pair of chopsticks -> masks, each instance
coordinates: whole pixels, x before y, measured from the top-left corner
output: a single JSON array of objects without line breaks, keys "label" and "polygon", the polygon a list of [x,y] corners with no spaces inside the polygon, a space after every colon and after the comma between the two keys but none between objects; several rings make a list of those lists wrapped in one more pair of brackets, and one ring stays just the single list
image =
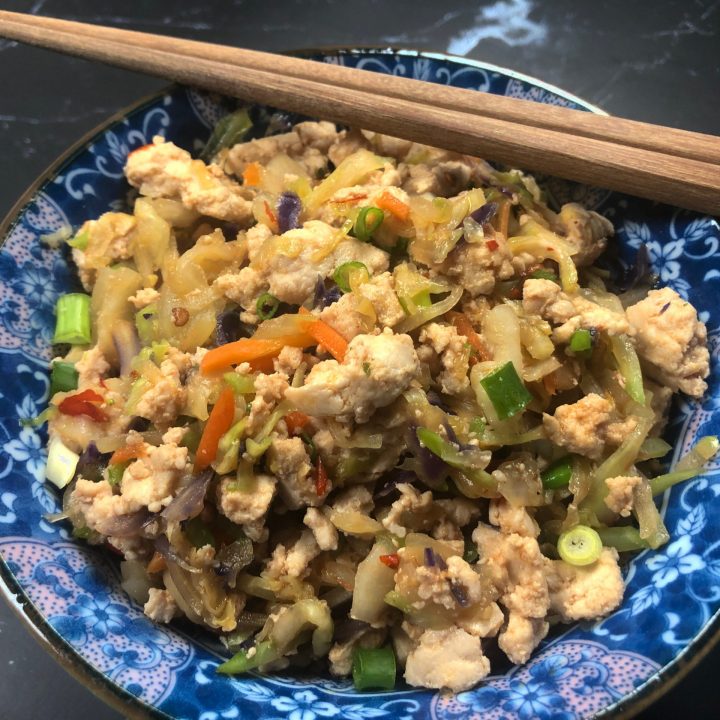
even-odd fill
[{"label": "pair of chopsticks", "polygon": [[501,163],[714,214],[720,213],[720,138],[697,133],[477,92],[274,54],[5,11],[0,11],[0,36],[158,76],[251,101],[497,161]]}]

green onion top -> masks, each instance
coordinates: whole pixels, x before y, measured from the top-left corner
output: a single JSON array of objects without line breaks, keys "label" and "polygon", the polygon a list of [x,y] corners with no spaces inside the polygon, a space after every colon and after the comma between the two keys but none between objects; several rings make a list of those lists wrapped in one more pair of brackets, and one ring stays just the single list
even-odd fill
[{"label": "green onion top", "polygon": [[469,432],[474,435],[478,437],[482,437],[484,435],[487,423],[482,417],[475,417],[470,421],[469,426]]},{"label": "green onion top", "polygon": [[602,541],[599,535],[593,528],[583,525],[578,525],[561,534],[557,546],[560,557],[569,564],[576,566],[583,566],[591,564],[599,558],[603,547]]},{"label": "green onion top", "polygon": [[593,340],[591,331],[587,329],[577,329],[572,335],[569,343],[569,347],[572,352],[577,353],[592,350]]},{"label": "green onion top", "polygon": [[372,206],[361,209],[354,224],[353,233],[356,238],[364,242],[368,242],[372,237],[373,233],[380,227],[384,219],[384,212],[379,208]]},{"label": "green onion top", "polygon": [[80,293],[72,293],[59,296],[56,307],[56,328],[52,343],[61,344],[89,344],[92,339],[91,335],[90,296]]},{"label": "green onion top", "polygon": [[531,272],[528,277],[535,279],[543,279],[558,282],[558,274],[554,271],[550,269],[544,268],[540,268]]},{"label": "green onion top", "polygon": [[70,247],[85,251],[87,248],[89,240],[89,234],[87,231],[83,231],[67,241],[67,243]]},{"label": "green onion top", "polygon": [[256,305],[256,309],[258,316],[261,320],[267,320],[275,316],[279,307],[280,303],[279,299],[273,295],[265,291],[258,299]]},{"label": "green onion top", "polygon": [[216,125],[201,154],[200,157],[204,162],[209,162],[221,150],[232,146],[240,142],[252,127],[252,121],[245,107],[221,118]]},{"label": "green onion top", "polygon": [[524,385],[512,362],[508,362],[490,373],[479,381],[481,385],[487,394],[500,420],[505,420],[523,411],[534,398]]},{"label": "green onion top", "polygon": [[373,688],[374,689],[392,690],[395,686],[396,668],[396,662],[394,652],[388,645],[382,648],[374,649],[356,647],[353,654],[352,674],[355,687],[360,690]]},{"label": "green onion top", "polygon": [[50,398],[58,392],[68,392],[77,389],[79,375],[74,364],[62,361],[57,361],[52,364],[50,379]]},{"label": "green onion top", "polygon": [[333,279],[340,289],[346,293],[351,291],[350,282],[350,277],[353,272],[364,272],[369,278],[369,273],[366,266],[362,263],[358,261],[351,261],[342,264],[336,268],[333,274]]},{"label": "green onion top", "polygon": [[558,460],[549,466],[546,470],[541,473],[541,478],[544,489],[558,489],[567,487],[571,479],[573,470],[573,465],[571,456],[567,456]]},{"label": "green onion top", "polygon": [[121,483],[124,472],[129,462],[113,464],[108,466],[107,473],[107,482],[113,487],[118,487]]}]

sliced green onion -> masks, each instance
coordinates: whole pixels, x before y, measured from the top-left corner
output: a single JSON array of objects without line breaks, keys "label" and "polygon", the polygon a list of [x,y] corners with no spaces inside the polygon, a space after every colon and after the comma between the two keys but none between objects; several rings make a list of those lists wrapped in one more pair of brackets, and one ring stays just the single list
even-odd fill
[{"label": "sliced green onion", "polygon": [[570,338],[569,349],[574,353],[586,352],[592,349],[593,342],[592,341],[592,333],[587,329],[582,328],[575,331]]},{"label": "sliced green onion", "polygon": [[159,330],[158,309],[156,304],[152,303],[135,313],[135,324],[141,344],[148,347],[158,338]]},{"label": "sliced green onion", "polygon": [[618,527],[599,528],[597,532],[601,539],[603,546],[613,547],[620,552],[625,552],[646,549],[650,547],[647,541],[641,538],[639,530],[632,526],[622,526]]},{"label": "sliced green onion", "polygon": [[87,231],[83,231],[67,241],[67,245],[73,248],[85,251],[87,248],[89,240],[89,234]]},{"label": "sliced green onion", "polygon": [[559,280],[557,273],[553,270],[544,268],[540,268],[530,273],[528,277],[535,279],[543,279],[558,282]]},{"label": "sliced green onion", "polygon": [[196,548],[200,548],[208,545],[215,546],[215,539],[212,533],[200,517],[201,516],[197,516],[183,523],[183,533],[190,543]]},{"label": "sliced green onion", "polygon": [[129,415],[133,415],[138,404],[143,395],[151,386],[150,382],[145,377],[138,377],[132,384],[124,408],[124,412]]},{"label": "sliced green onion", "polygon": [[487,424],[485,420],[481,417],[477,417],[472,419],[469,424],[469,432],[474,435],[481,437],[484,435]]},{"label": "sliced green onion", "polygon": [[91,332],[90,295],[79,293],[71,293],[59,296],[56,307],[56,325],[53,343],[60,344],[68,343],[73,345],[88,344],[92,341]]},{"label": "sliced green onion", "polygon": [[480,380],[480,384],[487,394],[500,420],[505,420],[523,411],[531,401],[533,397],[523,384],[512,362],[508,362],[490,373]]},{"label": "sliced green onion", "polygon": [[232,389],[235,394],[238,395],[250,394],[255,392],[254,381],[251,376],[241,375],[235,372],[228,372],[223,375],[223,378]]},{"label": "sliced green onion", "polygon": [[610,336],[611,350],[624,381],[624,389],[633,400],[641,405],[645,405],[645,396],[642,372],[638,356],[631,340],[627,335]]},{"label": "sliced green onion", "polygon": [[364,242],[368,242],[372,237],[373,233],[378,229],[384,220],[384,212],[379,208],[371,206],[362,208],[358,215],[353,228],[353,233],[356,238]]},{"label": "sliced green onion", "polygon": [[356,647],[353,654],[352,672],[355,689],[361,690],[373,688],[374,689],[392,690],[395,686],[396,670],[396,662],[394,653],[390,646],[374,649]]},{"label": "sliced green onion", "polygon": [[68,392],[77,389],[79,373],[76,369],[74,364],[62,361],[57,361],[52,364],[50,379],[50,398],[57,392]]},{"label": "sliced green onion", "polygon": [[55,436],[50,442],[48,446],[48,455],[45,473],[46,479],[53,483],[57,487],[61,489],[67,486],[73,478],[76,470],[79,459],[79,455],[68,448]]},{"label": "sliced green onion", "polygon": [[265,453],[272,443],[272,437],[267,437],[258,442],[249,437],[246,441],[246,451],[251,458],[256,461]]},{"label": "sliced green onion", "polygon": [[412,297],[412,300],[417,307],[430,307],[432,304],[432,299],[429,290],[425,290]]},{"label": "sliced green onion", "polygon": [[31,427],[36,428],[41,426],[54,417],[58,412],[57,406],[50,405],[36,417],[30,418],[20,418],[20,425],[23,427]]},{"label": "sliced green onion", "polygon": [[466,537],[464,546],[463,559],[466,562],[470,564],[477,562],[479,555],[476,544],[470,539]]},{"label": "sliced green onion", "polygon": [[650,480],[650,485],[653,495],[661,494],[674,485],[697,476],[704,471],[706,462],[713,458],[720,448],[720,442],[717,436],[704,436],[678,462],[673,471],[656,477]]},{"label": "sliced green onion", "polygon": [[280,653],[271,641],[267,640],[258,643],[254,648],[255,652],[249,658],[249,650],[242,650],[237,653],[230,659],[216,668],[218,673],[231,675],[243,673],[279,659]]},{"label": "sliced green onion", "polygon": [[573,474],[573,464],[571,456],[567,456],[556,461],[541,473],[541,478],[544,489],[558,489],[568,487]]},{"label": "sliced green onion", "polygon": [[222,149],[231,147],[241,141],[252,127],[252,122],[248,113],[247,109],[243,108],[225,116],[218,121],[200,156],[201,161],[208,162]]},{"label": "sliced green onion", "polygon": [[355,272],[364,272],[369,279],[369,273],[367,267],[362,263],[358,261],[351,261],[342,264],[336,268],[333,274],[333,279],[339,288],[346,293],[351,291],[350,280],[351,275]]},{"label": "sliced green onion", "polygon": [[256,311],[260,320],[268,320],[275,316],[280,304],[280,300],[272,294],[265,292],[258,299],[256,305]]},{"label": "sliced green onion", "polygon": [[128,463],[118,463],[108,465],[107,478],[107,482],[113,487],[118,487],[122,480],[123,475]]},{"label": "sliced green onion", "polygon": [[389,605],[399,610],[404,613],[409,613],[412,609],[412,605],[401,593],[396,590],[390,590],[384,597],[384,602]]},{"label": "sliced green onion", "polygon": [[478,466],[476,461],[462,452],[458,447],[442,438],[439,434],[422,427],[416,430],[417,437],[421,444],[451,467],[460,471],[469,480],[471,485],[475,485],[481,488],[494,490],[498,486],[493,476]]},{"label": "sliced green onion", "polygon": [[583,566],[591,564],[599,558],[603,547],[602,541],[596,530],[584,525],[578,525],[560,535],[557,546],[560,557],[569,564],[576,566]]},{"label": "sliced green onion", "polygon": [[664,457],[672,448],[672,446],[662,439],[657,437],[648,437],[642,444],[638,452],[637,460],[642,461]]}]

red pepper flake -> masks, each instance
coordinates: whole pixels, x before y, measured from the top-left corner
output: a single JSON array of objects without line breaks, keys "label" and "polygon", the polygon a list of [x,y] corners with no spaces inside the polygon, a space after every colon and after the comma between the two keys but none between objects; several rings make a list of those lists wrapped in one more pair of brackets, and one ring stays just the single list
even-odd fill
[{"label": "red pepper flake", "polygon": [[397,553],[393,553],[391,554],[383,555],[379,557],[380,562],[392,569],[397,569],[399,566],[399,557]]},{"label": "red pepper flake", "polygon": [[497,250],[499,246],[498,242],[492,239],[486,242],[486,247],[487,245],[488,250],[493,251]]},{"label": "red pepper flake", "polygon": [[273,224],[277,224],[277,219],[270,205],[267,201],[264,201],[264,207],[267,214],[269,218]]},{"label": "red pepper flake", "polygon": [[90,389],[88,389],[77,394],[65,397],[58,407],[59,411],[64,414],[72,416],[86,415],[96,422],[105,422],[109,419],[104,411],[92,403],[103,403],[103,397],[98,393]]},{"label": "red pepper flake", "polygon": [[101,378],[99,381],[99,385],[104,389],[108,389],[104,379]]},{"label": "red pepper flake", "polygon": [[324,496],[328,489],[328,478],[324,466],[320,457],[318,457],[315,472],[315,486],[318,497]]},{"label": "red pepper flake", "polygon": [[554,250],[554,248],[550,246],[548,246],[547,248],[546,246],[546,251],[551,252],[555,251]]}]

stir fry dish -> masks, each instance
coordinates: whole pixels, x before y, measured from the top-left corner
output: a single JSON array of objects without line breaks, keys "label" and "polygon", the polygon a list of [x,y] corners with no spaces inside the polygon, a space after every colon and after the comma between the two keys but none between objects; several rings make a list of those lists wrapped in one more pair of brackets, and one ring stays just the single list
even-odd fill
[{"label": "stir fry dish", "polygon": [[358,688],[391,689],[402,677],[409,685],[465,691],[489,675],[491,657],[524,664],[553,625],[603,617],[623,601],[622,553],[661,547],[669,538],[653,498],[675,484],[697,475],[718,449],[717,437],[704,437],[666,474],[658,461],[672,449],[661,437],[674,392],[700,399],[710,369],[705,328],[693,306],[645,272],[613,274],[600,258],[614,233],[610,221],[576,203],[558,206],[529,175],[496,169],[480,159],[325,122],[302,122],[261,137],[243,109],[224,118],[199,159],[161,137],[129,154],[124,172],[134,191],[130,212],[109,212],[86,222],[68,242],[84,290],[59,298],[49,408],[40,419],[49,423],[48,479],[63,491],[63,511],[49,519],[70,521],[75,536],[120,552],[124,588],[157,623],[183,617],[217,634],[233,656],[218,668],[226,674],[299,668],[351,677]]}]

